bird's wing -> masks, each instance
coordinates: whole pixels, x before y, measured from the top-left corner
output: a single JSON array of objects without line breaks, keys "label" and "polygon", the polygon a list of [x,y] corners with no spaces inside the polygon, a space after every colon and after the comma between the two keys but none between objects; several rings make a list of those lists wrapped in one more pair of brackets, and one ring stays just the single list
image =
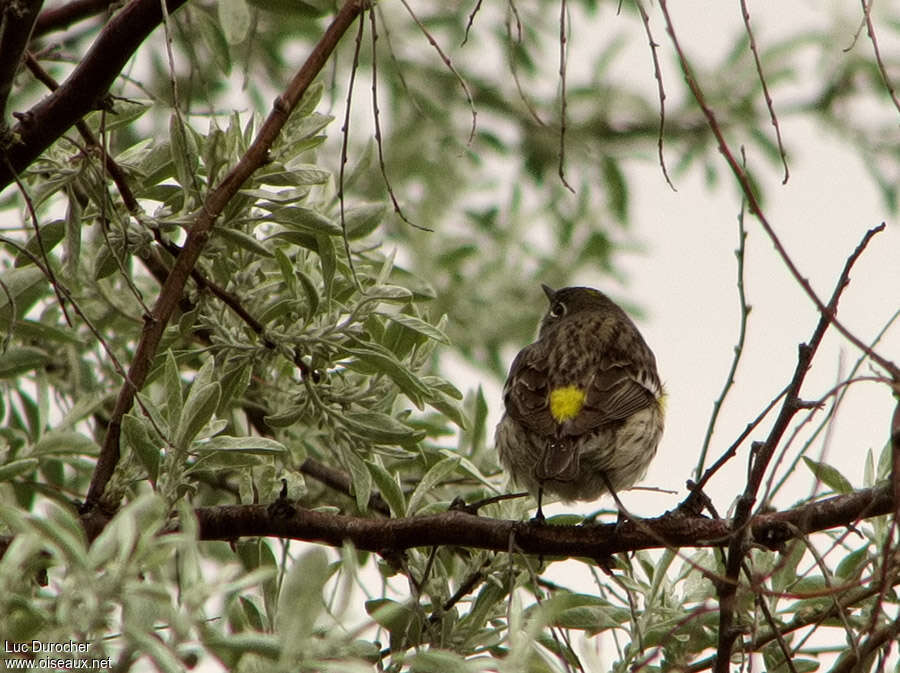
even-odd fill
[{"label": "bird's wing", "polygon": [[[607,351],[603,359],[604,365],[595,368],[586,392],[585,402],[579,414],[565,425],[565,435],[579,435],[606,424],[626,419],[636,412],[648,407],[655,402],[661,391],[661,385],[655,372],[639,366],[623,351],[614,348]],[[653,358],[647,349],[646,354]]]},{"label": "bird's wing", "polygon": [[504,398],[507,414],[530,430],[542,436],[551,437],[556,433],[557,426],[550,412],[549,401],[549,378],[540,344],[536,343],[523,348],[513,361],[504,389]]}]

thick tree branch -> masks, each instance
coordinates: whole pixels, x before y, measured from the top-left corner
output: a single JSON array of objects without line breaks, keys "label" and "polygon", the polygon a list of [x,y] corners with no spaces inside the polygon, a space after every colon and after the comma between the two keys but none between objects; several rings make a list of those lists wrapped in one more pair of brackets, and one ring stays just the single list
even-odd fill
[{"label": "thick tree branch", "polygon": [[[668,513],[656,518],[593,526],[564,526],[538,525],[527,522],[493,519],[455,510],[433,515],[391,519],[366,518],[318,512],[297,507],[293,516],[279,516],[264,505],[231,505],[197,508],[196,513],[200,526],[200,538],[204,540],[231,540],[247,536],[271,536],[324,543],[335,547],[349,541],[359,549],[378,552],[396,552],[415,547],[439,545],[456,545],[502,552],[509,550],[511,535],[517,548],[525,553],[549,556],[603,558],[615,553],[662,547],[661,539],[672,547],[720,547],[732,533],[730,520],[711,519]],[[852,525],[864,518],[891,513],[893,505],[890,485],[822,500],[781,512],[756,515],[750,522],[748,530],[751,543],[778,550],[787,541],[800,535],[836,527]]]}]

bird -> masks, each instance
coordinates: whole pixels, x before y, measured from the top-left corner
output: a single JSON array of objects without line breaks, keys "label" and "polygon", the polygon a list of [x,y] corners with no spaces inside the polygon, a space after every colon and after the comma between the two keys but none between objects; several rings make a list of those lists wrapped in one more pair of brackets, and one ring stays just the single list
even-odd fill
[{"label": "bird", "polygon": [[543,522],[542,499],[544,493],[556,495],[564,502],[594,500],[607,493],[625,490],[644,477],[663,435],[665,392],[658,373],[655,356],[626,312],[601,291],[588,287],[567,287],[557,290],[542,284],[549,306],[540,323],[537,340],[522,349],[513,360],[503,389],[504,413],[495,431],[495,444],[501,463],[515,482],[536,497],[538,506],[535,520]]}]

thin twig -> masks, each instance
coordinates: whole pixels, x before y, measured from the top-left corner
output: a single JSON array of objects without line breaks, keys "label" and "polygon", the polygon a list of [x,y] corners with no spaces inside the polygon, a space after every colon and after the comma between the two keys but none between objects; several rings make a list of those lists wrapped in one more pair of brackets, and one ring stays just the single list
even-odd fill
[{"label": "thin twig", "polygon": [[[352,106],[352,97],[356,75],[358,70],[362,39],[365,25],[364,17],[362,13],[359,17],[359,24],[356,36],[346,101],[344,121],[341,130],[342,134],[341,143],[341,153],[338,183],[338,195],[341,228],[343,242],[348,265],[353,279],[358,289],[362,290],[353,262],[346,222],[344,183],[345,168],[348,161],[348,152],[350,125],[350,117]],[[373,70],[373,80],[376,75]]]},{"label": "thin twig", "polygon": [[380,112],[378,103],[377,86],[378,73],[377,66],[377,41],[378,37],[376,21],[374,10],[370,8],[369,13],[372,35],[371,39],[372,51],[372,94],[375,135],[380,171],[395,212],[403,222],[420,230],[432,232],[430,228],[417,224],[409,220],[403,211],[394,193],[387,171],[384,156],[383,140],[380,122]]},{"label": "thin twig", "polygon": [[471,27],[472,28],[476,16],[480,10],[483,2],[483,0],[477,0],[475,7],[473,9],[469,15],[465,29],[464,36],[460,46],[464,46],[467,42],[469,35]]},{"label": "thin twig", "polygon": [[[521,82],[515,56],[515,43],[522,44],[522,29],[521,20],[513,0],[508,0],[505,24],[507,35],[507,47],[506,52],[511,74],[519,97],[529,114],[539,126],[546,126],[546,124],[540,117],[532,102],[528,97],[525,92]],[[512,22],[510,16],[515,19],[516,32],[517,36],[514,41],[512,33]]]},{"label": "thin twig", "polygon": [[425,36],[431,46],[436,50],[445,66],[449,69],[462,88],[470,108],[472,121],[469,134],[466,145],[468,147],[472,142],[474,138],[477,126],[477,111],[475,107],[474,100],[468,85],[465,80],[457,70],[449,57],[445,53],[432,35],[420,20],[406,0],[400,0],[410,16]]},{"label": "thin twig", "polygon": [[751,309],[747,302],[745,290],[744,268],[745,262],[747,232],[744,226],[744,219],[746,200],[742,200],[741,208],[737,216],[739,240],[738,246],[735,251],[737,271],[737,285],[740,315],[738,340],[734,347],[734,356],[722,390],[719,397],[715,400],[695,473],[698,479],[702,473],[707,453],[715,427],[717,419],[725,399],[734,383],[738,366],[744,350],[748,319]]},{"label": "thin twig", "polygon": [[896,109],[900,112],[900,99],[889,75],[880,52],[880,47],[875,32],[874,25],[871,18],[871,8],[874,0],[861,0],[867,32],[873,47],[876,63],[880,74],[891,99]]},{"label": "thin twig", "polygon": [[657,86],[659,105],[659,119],[660,117],[657,145],[659,163],[665,179],[667,183],[673,191],[677,191],[669,175],[665,161],[664,154],[665,104],[666,96],[662,77],[662,73],[657,52],[660,45],[654,40],[651,29],[649,16],[641,0],[634,0],[639,12],[649,44],[655,78],[657,82]]},{"label": "thin twig", "polygon": [[784,176],[782,184],[786,184],[789,179],[789,170],[779,124],[763,70],[756,43],[755,36],[751,27],[749,10],[745,0],[740,0],[742,17],[749,40],[749,45],[754,58],[755,65],[771,121],[775,131],[777,144],[784,169]]},{"label": "thin twig", "polygon": [[560,126],[559,141],[558,174],[563,185],[574,195],[575,191],[568,182],[565,175],[565,139],[567,128],[567,29],[567,0],[560,0],[559,39],[559,66],[560,88]]}]

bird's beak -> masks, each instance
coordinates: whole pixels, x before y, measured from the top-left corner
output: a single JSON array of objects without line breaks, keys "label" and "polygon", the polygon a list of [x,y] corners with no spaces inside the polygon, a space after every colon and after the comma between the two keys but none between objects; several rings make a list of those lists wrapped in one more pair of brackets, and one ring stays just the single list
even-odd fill
[{"label": "bird's beak", "polygon": [[541,284],[542,289],[547,297],[549,302],[553,303],[556,291],[547,285],[545,284]]}]

